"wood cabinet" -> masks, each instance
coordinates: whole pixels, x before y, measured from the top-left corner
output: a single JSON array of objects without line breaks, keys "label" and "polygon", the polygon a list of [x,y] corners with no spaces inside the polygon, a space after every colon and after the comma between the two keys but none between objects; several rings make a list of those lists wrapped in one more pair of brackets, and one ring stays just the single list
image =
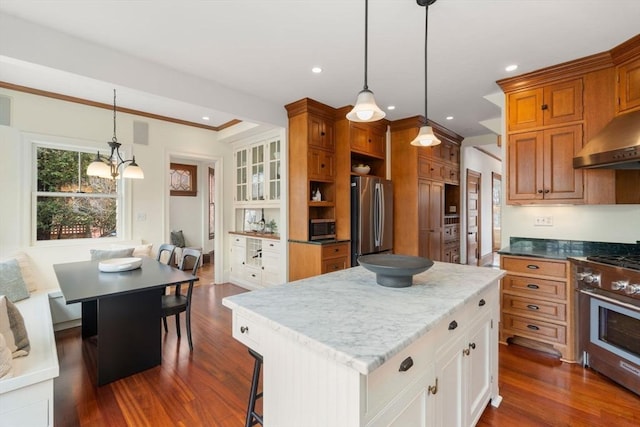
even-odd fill
[{"label": "wood cabinet", "polygon": [[385,128],[368,123],[364,123],[350,122],[350,143],[351,151],[374,157],[383,158],[385,157],[386,147],[386,141]]},{"label": "wood cabinet", "polygon": [[584,201],[583,170],[574,169],[572,161],[582,147],[582,124],[568,126],[556,127],[538,131],[510,134],[508,144],[508,161],[507,165],[508,187],[508,199],[512,204],[547,201],[555,203],[568,202],[578,203]]},{"label": "wood cabinet", "polygon": [[[506,95],[507,153],[506,164],[507,204],[621,204],[640,203],[640,192],[636,191],[640,172],[632,170],[592,169],[580,169],[571,173],[573,163],[568,149],[569,143],[565,148],[566,164],[555,163],[560,173],[543,165],[534,148],[536,139],[541,141],[550,136],[548,131],[582,124],[581,132],[576,131],[574,143],[576,147],[591,140],[617,115],[640,109],[640,34],[608,51],[503,80],[497,82]],[[560,191],[549,188],[549,181],[540,184],[540,173],[546,171],[554,182],[553,186]],[[527,163],[521,155],[526,151],[533,155]],[[582,196],[578,185],[582,181]],[[511,159],[514,152],[519,159]],[[581,133],[583,141],[577,141]]]},{"label": "wood cabinet", "polygon": [[520,338],[546,346],[558,352],[564,361],[575,362],[577,354],[574,314],[574,293],[571,289],[570,280],[570,265],[568,261],[504,255],[501,258],[501,268],[509,273],[502,279],[501,290],[501,305],[502,309],[500,329],[500,341],[504,342],[513,337]]},{"label": "wood cabinet", "polygon": [[[315,115],[311,114],[308,118],[308,144],[312,146],[330,151],[334,151],[335,147],[334,130],[333,119],[328,117],[324,117],[321,115]],[[326,113],[326,111],[322,113]]]},{"label": "wood cabinet", "polygon": [[618,113],[623,113],[635,110],[640,108],[640,57],[624,63],[616,67],[617,87],[617,109]]},{"label": "wood cabinet", "polygon": [[[450,229],[446,229],[444,224],[445,208],[449,205],[459,207],[459,147],[462,137],[434,123],[430,123],[443,143],[434,147],[415,147],[410,145],[410,141],[414,138],[422,124],[421,116],[391,122],[391,178],[394,184],[394,253],[420,256],[440,261],[459,262],[459,233],[452,234]],[[445,205],[446,194],[451,194],[451,199]],[[449,234],[445,242],[445,232],[448,230]]]},{"label": "wood cabinet", "polygon": [[459,215],[445,215],[444,220],[444,236],[443,261],[447,262],[456,263],[460,263],[460,232]]},{"label": "wood cabinet", "polygon": [[583,87],[582,78],[569,81],[508,94],[508,132],[561,124],[581,120],[583,116]]},{"label": "wood cabinet", "polygon": [[289,241],[290,262],[289,275],[289,281],[292,281],[345,269],[350,267],[350,246],[349,242],[316,243],[302,242],[295,242]]}]

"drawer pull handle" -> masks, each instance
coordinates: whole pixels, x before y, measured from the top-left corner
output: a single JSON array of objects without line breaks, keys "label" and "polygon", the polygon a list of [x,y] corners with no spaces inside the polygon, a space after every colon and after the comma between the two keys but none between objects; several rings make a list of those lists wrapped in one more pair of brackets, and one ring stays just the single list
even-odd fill
[{"label": "drawer pull handle", "polygon": [[539,310],[539,307],[535,305],[531,304],[527,305],[527,308],[533,310]]},{"label": "drawer pull handle", "polygon": [[428,388],[428,393],[429,395],[433,394],[433,395],[437,394],[438,388],[438,378],[436,378],[435,385],[433,386],[429,385]]},{"label": "drawer pull handle", "polygon": [[538,331],[539,329],[539,327],[534,325],[527,325],[527,329],[528,328],[532,330]]},{"label": "drawer pull handle", "polygon": [[532,269],[536,270],[540,268],[539,267],[538,265],[531,264],[527,265],[527,267],[528,269]]},{"label": "drawer pull handle", "polygon": [[539,289],[539,286],[535,284],[528,284],[527,287],[531,289]]},{"label": "drawer pull handle", "polygon": [[247,326],[241,326],[240,329],[241,333],[243,333],[244,334],[249,332],[249,327]]},{"label": "drawer pull handle", "polygon": [[455,320],[451,322],[450,323],[448,327],[448,330],[453,330],[457,328],[458,326],[457,322]]},{"label": "drawer pull handle", "polygon": [[402,361],[399,368],[399,372],[405,372],[409,370],[413,365],[414,363],[412,358],[410,357],[408,357]]},{"label": "drawer pull handle", "polygon": [[481,299],[478,304],[478,305],[482,307],[483,306],[487,303],[486,302],[484,299]]},{"label": "drawer pull handle", "polygon": [[476,344],[474,343],[469,343],[469,347],[471,350],[475,350],[476,346]]}]

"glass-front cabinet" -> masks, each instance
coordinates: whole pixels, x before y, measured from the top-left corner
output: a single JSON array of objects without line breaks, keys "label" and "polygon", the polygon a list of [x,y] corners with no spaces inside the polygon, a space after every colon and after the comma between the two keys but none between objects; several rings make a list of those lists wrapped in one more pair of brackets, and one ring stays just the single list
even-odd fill
[{"label": "glass-front cabinet", "polygon": [[237,149],[234,153],[236,171],[235,178],[235,203],[259,204],[263,205],[266,202],[278,202],[281,198],[281,137],[272,137]]}]

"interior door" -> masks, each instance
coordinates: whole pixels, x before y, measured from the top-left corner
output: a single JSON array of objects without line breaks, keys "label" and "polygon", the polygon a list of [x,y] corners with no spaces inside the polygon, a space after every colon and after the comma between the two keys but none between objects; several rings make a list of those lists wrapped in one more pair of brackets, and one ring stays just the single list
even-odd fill
[{"label": "interior door", "polygon": [[466,206],[467,227],[466,231],[467,239],[466,251],[467,255],[467,260],[466,264],[471,265],[479,265],[480,215],[480,201],[481,173],[468,169],[467,168],[466,189],[466,197],[467,201]]}]

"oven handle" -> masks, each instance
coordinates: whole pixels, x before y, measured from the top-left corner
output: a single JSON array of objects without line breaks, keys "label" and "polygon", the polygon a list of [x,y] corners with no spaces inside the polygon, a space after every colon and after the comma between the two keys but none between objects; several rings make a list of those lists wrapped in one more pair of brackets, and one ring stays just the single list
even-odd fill
[{"label": "oven handle", "polygon": [[605,296],[587,290],[581,289],[580,292],[586,295],[620,306],[624,307],[635,312],[640,313],[640,307],[636,306]]}]

